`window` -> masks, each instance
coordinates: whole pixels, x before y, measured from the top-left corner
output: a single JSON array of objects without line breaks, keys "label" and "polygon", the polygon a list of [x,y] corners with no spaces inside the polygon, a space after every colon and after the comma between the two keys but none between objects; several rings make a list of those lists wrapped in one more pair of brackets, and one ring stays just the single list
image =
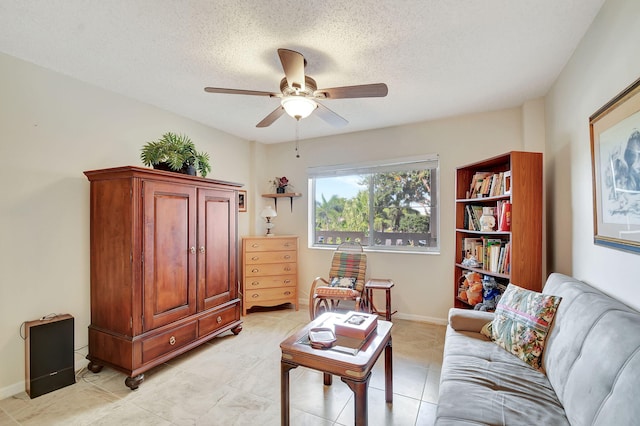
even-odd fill
[{"label": "window", "polygon": [[438,195],[438,156],[396,159],[380,162],[309,168],[310,207],[309,234],[314,247],[335,247],[344,242],[358,241],[368,250],[378,250],[424,252],[439,252]]}]

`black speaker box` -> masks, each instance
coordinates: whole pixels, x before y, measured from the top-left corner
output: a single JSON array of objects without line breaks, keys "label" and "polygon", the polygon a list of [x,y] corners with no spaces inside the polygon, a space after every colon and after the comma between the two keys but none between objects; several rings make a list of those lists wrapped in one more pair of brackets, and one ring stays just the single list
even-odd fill
[{"label": "black speaker box", "polygon": [[74,356],[74,319],[71,315],[65,314],[50,318],[25,322],[26,362],[25,370],[26,380],[26,391],[31,399],[75,383]]}]

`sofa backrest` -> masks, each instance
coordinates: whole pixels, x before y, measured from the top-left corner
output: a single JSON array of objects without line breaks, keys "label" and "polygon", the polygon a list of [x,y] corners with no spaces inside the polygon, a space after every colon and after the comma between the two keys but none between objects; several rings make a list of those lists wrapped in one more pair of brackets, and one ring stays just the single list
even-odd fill
[{"label": "sofa backrest", "polygon": [[543,293],[562,296],[543,354],[543,366],[552,385],[565,410],[568,420],[574,425],[622,425],[639,424],[640,418],[640,313],[583,282],[562,274],[554,273],[548,277]]}]

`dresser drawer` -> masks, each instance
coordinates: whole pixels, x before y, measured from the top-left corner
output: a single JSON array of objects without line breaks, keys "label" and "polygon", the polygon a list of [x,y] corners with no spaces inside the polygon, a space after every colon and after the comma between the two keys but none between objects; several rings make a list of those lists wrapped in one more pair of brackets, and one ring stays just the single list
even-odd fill
[{"label": "dresser drawer", "polygon": [[245,263],[248,264],[277,263],[290,262],[294,262],[297,260],[297,256],[296,251],[275,251],[271,252],[257,252],[247,253],[245,257]]},{"label": "dresser drawer", "polygon": [[250,290],[245,291],[245,300],[252,304],[256,304],[256,302],[270,301],[275,300],[281,300],[286,301],[291,300],[295,297],[296,293],[295,288],[272,288],[274,289]]},{"label": "dresser drawer", "polygon": [[262,264],[246,265],[245,274],[246,278],[253,277],[269,275],[292,275],[297,274],[297,263],[280,263],[278,264]]},{"label": "dresser drawer", "polygon": [[268,251],[291,250],[297,250],[297,238],[263,238],[259,239],[247,239],[243,240],[243,247],[245,252],[259,252]]},{"label": "dresser drawer", "polygon": [[296,276],[291,276],[286,275],[282,276],[261,276],[253,277],[245,282],[245,291],[261,289],[265,288],[286,287],[296,287],[297,283]]},{"label": "dresser drawer", "polygon": [[197,324],[195,321],[169,331],[142,341],[142,362],[146,363],[160,356],[175,350],[196,340],[197,336]]},{"label": "dresser drawer", "polygon": [[238,304],[216,311],[199,319],[199,337],[204,336],[221,328],[228,324],[232,323],[240,318],[240,308]]}]

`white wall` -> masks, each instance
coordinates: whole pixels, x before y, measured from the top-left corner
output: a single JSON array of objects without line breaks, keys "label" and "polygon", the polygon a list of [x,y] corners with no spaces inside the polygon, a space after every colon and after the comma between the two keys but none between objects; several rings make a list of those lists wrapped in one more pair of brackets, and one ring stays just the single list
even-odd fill
[{"label": "white wall", "polygon": [[[269,192],[267,180],[276,176],[287,176],[304,196],[294,200],[292,213],[287,202],[281,200],[278,205],[278,216],[275,220],[277,233],[300,235],[300,257],[299,290],[303,298],[307,299],[310,286],[315,276],[327,276],[332,253],[327,250],[309,249],[307,234],[308,198],[306,167],[377,160],[423,154],[437,153],[440,157],[440,221],[441,255],[382,253],[370,253],[367,258],[370,277],[391,278],[396,282],[392,295],[394,309],[398,309],[400,318],[445,322],[447,313],[453,303],[454,225],[454,204],[455,167],[514,150],[524,150],[526,144],[540,151],[545,146],[538,133],[529,129],[530,135],[524,136],[523,121],[532,127],[534,121],[544,134],[542,101],[535,101],[526,108],[515,108],[431,122],[301,141],[301,158],[296,159],[293,142],[267,146],[267,165],[263,190]],[[524,119],[522,111],[530,111]]]},{"label": "white wall", "polygon": [[546,98],[547,147],[546,177],[547,187],[548,255],[549,269],[573,275],[640,309],[640,292],[638,286],[637,270],[640,263],[639,255],[593,245],[593,212],[589,117],[601,107],[640,76],[640,56],[639,52],[640,30],[640,2],[636,0],[608,0],[603,7]]},{"label": "white wall", "polygon": [[[24,391],[24,343],[18,334],[22,323],[52,313],[69,313],[75,317],[75,347],[80,348],[87,345],[87,327],[90,323],[89,298],[89,184],[82,172],[86,170],[127,165],[140,165],[139,150],[145,142],[156,139],[167,131],[185,133],[195,142],[197,148],[211,153],[213,170],[208,177],[246,183],[249,179],[250,143],[178,116],[0,54],[0,67],[2,74],[0,81],[0,130],[2,137],[0,144],[0,180],[2,187],[0,198],[0,398]],[[239,215],[239,232],[248,232],[249,216]]]}]

